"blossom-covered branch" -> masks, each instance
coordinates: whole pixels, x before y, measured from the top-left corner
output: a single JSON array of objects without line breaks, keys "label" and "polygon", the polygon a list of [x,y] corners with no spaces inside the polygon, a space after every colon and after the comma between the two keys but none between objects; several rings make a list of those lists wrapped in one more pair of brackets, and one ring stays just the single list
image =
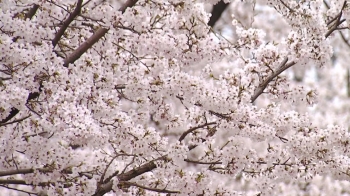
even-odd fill
[{"label": "blossom-covered branch", "polygon": [[348,194],[350,161],[349,106],[348,93],[349,77],[347,36],[350,11],[345,1],[331,1],[326,4],[320,0],[300,1],[271,0],[237,1],[178,1],[172,0],[158,1],[138,0],[116,1],[78,0],[29,2],[4,0],[0,2],[0,193],[7,195],[21,193],[41,195],[199,195],[316,195],[321,192],[330,195]]},{"label": "blossom-covered branch", "polygon": [[[107,28],[101,27],[97,29],[96,32],[81,45],[69,55],[64,60],[64,64],[62,64],[66,67],[68,67],[69,64],[74,62],[89,49],[107,33],[109,29]],[[134,6],[136,4],[137,0],[127,0],[125,4],[120,7],[119,11],[123,13],[124,13],[127,8],[130,7]],[[80,12],[80,7],[78,10],[79,5],[81,5],[81,2],[80,4],[78,3],[77,7],[76,12]],[[75,14],[79,14],[74,12],[73,12],[71,16],[72,18],[75,17]],[[68,18],[67,21],[71,21],[72,19]],[[59,41],[59,38],[55,39],[57,40],[58,39]],[[64,32],[63,30],[62,34]]]},{"label": "blossom-covered branch", "polygon": [[78,0],[76,7],[74,10],[65,21],[62,22],[62,25],[59,30],[56,34],[54,39],[52,41],[52,45],[55,47],[61,38],[68,27],[75,18],[76,17],[80,14],[82,6],[83,0]]}]

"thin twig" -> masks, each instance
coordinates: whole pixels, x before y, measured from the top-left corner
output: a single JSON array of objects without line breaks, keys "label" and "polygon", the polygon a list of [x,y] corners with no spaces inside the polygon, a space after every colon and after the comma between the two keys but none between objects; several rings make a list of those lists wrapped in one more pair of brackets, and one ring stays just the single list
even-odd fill
[{"label": "thin twig", "polygon": [[189,129],[183,133],[180,137],[178,141],[180,141],[180,142],[190,133],[191,133],[196,130],[200,128],[206,127],[207,126],[216,124],[216,122],[209,122],[211,123],[207,123],[194,127]]},{"label": "thin twig", "polygon": [[39,195],[37,193],[33,192],[26,191],[19,189],[7,186],[1,185],[0,186],[1,187],[3,187],[7,189],[14,190],[16,191],[25,193],[31,195],[31,194],[35,195]]},{"label": "thin twig", "polygon": [[109,163],[106,167],[104,171],[101,176],[99,183],[102,184],[104,182],[104,178],[106,173],[108,169],[112,163],[118,156],[118,155],[114,157],[113,157]]},{"label": "thin twig", "polygon": [[347,5],[347,1],[344,1],[344,2],[339,14],[337,14],[336,18],[335,16],[336,21],[331,27],[327,33],[326,33],[325,37],[328,38],[334,31],[338,29],[338,26],[344,22],[345,22],[345,19],[343,19],[341,20],[342,15],[343,11],[343,10],[346,6]]}]

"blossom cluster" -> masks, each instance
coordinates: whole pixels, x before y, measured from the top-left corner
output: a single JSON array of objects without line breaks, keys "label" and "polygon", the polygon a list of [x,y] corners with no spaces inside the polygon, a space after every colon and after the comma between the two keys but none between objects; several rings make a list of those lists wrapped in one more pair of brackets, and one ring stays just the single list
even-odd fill
[{"label": "blossom cluster", "polygon": [[[25,1],[0,0],[0,184],[9,194],[66,195],[291,195],[315,195],[325,190],[336,194],[349,193],[350,157],[349,151],[350,137],[345,120],[322,121],[328,108],[314,108],[316,115],[312,116],[308,108],[317,102],[324,103],[322,85],[331,81],[325,80],[300,83],[304,76],[313,71],[328,78],[326,70],[331,69],[332,54],[340,49],[331,44],[339,42],[334,32],[345,27],[348,9],[345,2],[333,2],[326,7],[321,0],[303,1],[263,0],[251,1],[232,1],[229,9],[232,13],[226,36],[207,25],[211,16],[205,8],[216,4],[219,0],[193,1],[166,0],[90,1],[77,0],[57,1]],[[336,116],[340,109],[335,107],[328,117]],[[272,25],[268,26],[263,16],[268,16]],[[329,187],[331,182],[337,188],[336,193]],[[339,58],[346,55],[340,52]]]}]

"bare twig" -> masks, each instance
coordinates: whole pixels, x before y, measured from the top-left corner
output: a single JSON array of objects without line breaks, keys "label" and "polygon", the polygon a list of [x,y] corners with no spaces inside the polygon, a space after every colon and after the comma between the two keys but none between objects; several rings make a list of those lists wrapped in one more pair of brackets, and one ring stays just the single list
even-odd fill
[{"label": "bare twig", "polygon": [[330,9],[330,7],[328,3],[324,0],[325,1],[323,1],[327,9]]},{"label": "bare twig", "polygon": [[212,110],[209,110],[209,113],[218,117],[222,119],[229,120],[231,120],[231,117],[227,115],[230,115],[228,114],[224,114],[216,112]]},{"label": "bare twig", "polygon": [[222,164],[222,162],[221,161],[207,162],[198,161],[187,159],[185,159],[183,160],[189,163],[200,164],[207,165]]},{"label": "bare twig", "polygon": [[3,187],[7,189],[14,190],[16,191],[25,193],[29,195],[33,194],[34,195],[38,195],[38,194],[33,192],[27,191],[26,191],[19,189],[7,186],[1,185],[0,186],[1,187]]},{"label": "bare twig", "polygon": [[152,188],[141,185],[134,182],[123,181],[119,183],[122,185],[125,184],[125,185],[134,186],[147,190],[160,193],[170,193],[168,194],[173,193],[180,193],[180,191],[176,191],[166,190],[165,188],[163,189]]},{"label": "bare twig", "polygon": [[165,156],[163,156],[157,159],[144,164],[138,167],[133,169],[128,172],[119,174],[118,177],[119,180],[122,181],[127,181],[132,179],[146,172],[148,172],[156,168],[157,167],[155,163],[155,161],[160,160],[167,160],[167,157]]}]

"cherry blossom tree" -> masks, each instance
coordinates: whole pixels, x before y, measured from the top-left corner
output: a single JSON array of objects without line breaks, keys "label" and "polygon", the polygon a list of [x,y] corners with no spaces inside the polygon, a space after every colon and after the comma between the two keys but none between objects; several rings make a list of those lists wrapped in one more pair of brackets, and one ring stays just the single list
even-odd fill
[{"label": "cherry blossom tree", "polygon": [[244,0],[240,1],[194,0],[66,0],[62,1],[46,0],[1,0],[0,8],[0,195],[197,195],[350,195],[350,161],[349,106],[350,88],[348,19],[350,15],[350,7],[346,1],[296,0]]}]

